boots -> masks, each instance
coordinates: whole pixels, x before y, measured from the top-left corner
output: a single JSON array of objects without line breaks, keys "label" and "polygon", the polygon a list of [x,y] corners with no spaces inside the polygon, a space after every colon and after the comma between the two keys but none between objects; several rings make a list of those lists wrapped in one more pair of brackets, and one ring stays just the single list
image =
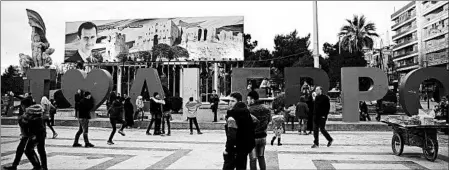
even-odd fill
[{"label": "boots", "polygon": [[276,138],[275,136],[274,136],[271,141],[271,145],[273,145]]},{"label": "boots", "polygon": [[278,146],[282,146],[281,142],[281,138],[279,136],[278,141]]}]

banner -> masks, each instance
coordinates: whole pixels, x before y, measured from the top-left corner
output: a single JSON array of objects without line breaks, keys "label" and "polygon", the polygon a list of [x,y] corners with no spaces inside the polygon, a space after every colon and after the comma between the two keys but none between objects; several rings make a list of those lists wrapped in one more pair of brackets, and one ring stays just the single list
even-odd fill
[{"label": "banner", "polygon": [[129,61],[141,61],[178,60],[182,61],[189,60],[210,60],[221,61],[236,60],[243,61],[243,42],[244,18],[241,16],[228,16],[224,17],[205,17],[183,18],[145,19],[138,19],[91,21],[67,22],[66,27],[65,50],[64,62],[119,62],[124,60]]}]

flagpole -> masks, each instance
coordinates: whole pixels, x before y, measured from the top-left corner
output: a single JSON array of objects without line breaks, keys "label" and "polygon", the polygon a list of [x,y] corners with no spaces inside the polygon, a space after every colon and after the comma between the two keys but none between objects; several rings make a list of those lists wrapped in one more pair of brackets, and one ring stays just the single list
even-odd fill
[{"label": "flagpole", "polygon": [[317,5],[317,1],[313,1],[313,38],[313,46],[314,50],[313,54],[314,60],[314,68],[319,68],[319,60],[318,37],[318,22]]}]

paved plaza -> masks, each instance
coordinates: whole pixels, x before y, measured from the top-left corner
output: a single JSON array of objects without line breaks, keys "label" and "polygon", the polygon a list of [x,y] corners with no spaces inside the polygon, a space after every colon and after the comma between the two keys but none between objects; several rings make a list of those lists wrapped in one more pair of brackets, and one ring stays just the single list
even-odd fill
[{"label": "paved plaza", "polygon": [[[203,135],[190,135],[188,130],[174,130],[171,136],[145,136],[145,129],[125,129],[126,136],[115,134],[115,145],[107,145],[106,141],[112,129],[104,128],[89,128],[89,137],[95,148],[72,148],[73,138],[78,128],[56,126],[55,128],[59,135],[57,139],[46,139],[46,147],[48,158],[48,165],[50,169],[221,169],[223,164],[222,154],[224,149],[225,136],[224,131],[203,131]],[[314,149],[310,148],[313,140],[313,135],[303,136],[289,131],[282,136],[282,146],[266,146],[267,169],[448,169],[448,135],[439,135],[439,156],[435,162],[431,162],[422,157],[422,148],[405,146],[403,156],[396,156],[392,154],[391,145],[392,132],[342,132],[330,131],[335,141],[331,147],[325,147],[327,141],[320,135],[320,148]],[[1,126],[1,166],[11,165],[19,139],[19,129],[17,125]],[[23,169],[33,168],[24,155],[18,168]],[[268,138],[272,136],[271,131]],[[51,131],[47,130],[51,136]]]}]

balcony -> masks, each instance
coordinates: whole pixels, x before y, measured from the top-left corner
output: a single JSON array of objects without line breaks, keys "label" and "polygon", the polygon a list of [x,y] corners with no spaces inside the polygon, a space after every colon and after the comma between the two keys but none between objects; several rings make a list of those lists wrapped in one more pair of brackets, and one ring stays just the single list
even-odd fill
[{"label": "balcony", "polygon": [[399,22],[395,24],[391,27],[393,29],[391,30],[396,30],[398,27],[403,25],[404,24],[409,22],[416,17],[416,14],[412,14],[412,15],[407,17],[407,18],[402,21]]},{"label": "balcony", "polygon": [[434,4],[431,4],[429,3],[424,6],[422,11],[423,11],[422,15],[426,15],[431,12],[446,4],[447,3],[449,2],[447,1],[440,1]]},{"label": "balcony", "polygon": [[[394,50],[396,51],[400,49],[407,46],[404,45],[411,43],[412,42],[418,41],[417,40],[417,38],[413,38],[415,39],[411,39],[398,44],[393,47]],[[399,48],[400,46],[401,48]]]},{"label": "balcony", "polygon": [[439,33],[431,34],[424,35],[424,40],[422,41],[427,41],[432,39],[436,37],[438,37],[442,35],[447,34],[449,31],[449,29],[443,29],[441,32],[441,29]]},{"label": "balcony", "polygon": [[411,2],[402,8],[395,12],[391,15],[392,20],[393,20],[399,16],[399,14],[400,14],[405,11],[409,9],[410,8],[415,5],[415,1],[413,1]]},{"label": "balcony", "polygon": [[431,18],[428,19],[426,18],[423,19],[425,20],[423,24],[425,26],[422,28],[425,28],[429,26],[438,21],[446,19],[449,15],[448,12],[449,12],[446,8],[446,10],[442,11],[435,16]]},{"label": "balcony", "polygon": [[449,48],[449,44],[448,41],[449,39],[445,38],[444,40],[446,41],[440,41],[440,42],[435,44],[435,45],[428,47],[425,49],[425,54],[426,54],[438,51],[440,50]]},{"label": "balcony", "polygon": [[410,28],[406,30],[399,32],[401,33],[397,33],[397,34],[392,36],[392,38],[393,40],[402,36],[403,35],[407,35],[405,34],[412,33],[410,32],[418,27],[415,25]]},{"label": "balcony", "polygon": [[447,50],[439,53],[437,53],[426,55],[426,61],[428,65],[426,66],[431,66],[436,65],[449,63],[449,59],[448,52]]},{"label": "balcony", "polygon": [[[402,71],[415,68],[415,65],[417,68],[419,63],[407,63],[407,64],[400,66],[397,67],[398,72],[399,71]],[[410,68],[407,68],[408,67]]]},{"label": "balcony", "polygon": [[416,53],[417,55],[418,51],[419,50],[413,50],[415,51],[410,51],[403,54],[397,55],[393,57],[393,59],[397,59],[405,56],[415,54]]}]

